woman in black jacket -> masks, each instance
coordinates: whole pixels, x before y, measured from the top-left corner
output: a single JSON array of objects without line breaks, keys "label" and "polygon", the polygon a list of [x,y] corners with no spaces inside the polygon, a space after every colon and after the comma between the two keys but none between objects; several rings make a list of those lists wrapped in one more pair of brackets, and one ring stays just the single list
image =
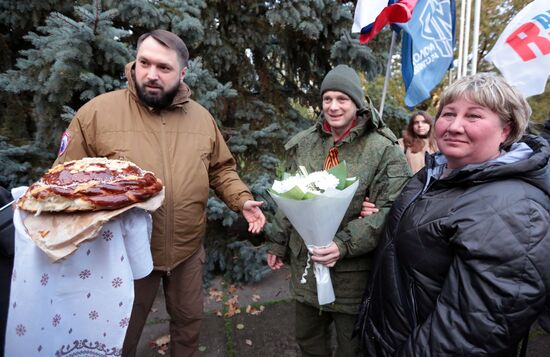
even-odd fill
[{"label": "woman in black jacket", "polygon": [[479,74],[459,79],[442,93],[435,126],[438,146],[441,152],[428,157],[426,167],[411,179],[390,212],[365,296],[357,326],[365,354],[372,356],[515,356],[520,342],[528,333],[530,326],[549,303],[550,281],[550,197],[550,149],[543,139],[533,136],[523,136],[531,110],[525,99],[500,77],[492,74]]}]

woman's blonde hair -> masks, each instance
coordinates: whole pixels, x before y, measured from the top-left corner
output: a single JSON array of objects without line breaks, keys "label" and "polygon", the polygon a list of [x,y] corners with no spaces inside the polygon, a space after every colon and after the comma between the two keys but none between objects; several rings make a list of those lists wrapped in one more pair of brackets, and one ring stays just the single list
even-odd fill
[{"label": "woman's blonde hair", "polygon": [[513,87],[502,77],[493,73],[479,73],[472,75],[463,77],[456,81],[446,88],[441,95],[437,113],[436,120],[438,119],[445,105],[447,105],[461,98],[463,98],[489,109],[497,114],[504,125],[509,124],[511,129],[509,135],[502,144],[502,148],[507,148],[522,137],[528,125],[529,119],[532,112],[531,108],[524,96]]}]

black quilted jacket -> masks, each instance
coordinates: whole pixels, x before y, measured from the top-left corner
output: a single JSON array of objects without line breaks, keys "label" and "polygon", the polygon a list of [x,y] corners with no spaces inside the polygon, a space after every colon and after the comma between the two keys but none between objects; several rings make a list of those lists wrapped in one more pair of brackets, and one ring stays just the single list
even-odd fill
[{"label": "black quilted jacket", "polygon": [[517,145],[500,161],[468,166],[451,172],[445,179],[436,179],[430,174],[440,169],[443,158],[439,153],[427,158],[427,167],[412,178],[390,212],[383,239],[378,248],[375,266],[367,288],[356,330],[360,335],[365,354],[372,356],[514,356],[519,343],[550,300],[550,169],[549,164],[550,150],[545,141],[538,137],[526,136],[523,141],[532,151],[525,146]]}]

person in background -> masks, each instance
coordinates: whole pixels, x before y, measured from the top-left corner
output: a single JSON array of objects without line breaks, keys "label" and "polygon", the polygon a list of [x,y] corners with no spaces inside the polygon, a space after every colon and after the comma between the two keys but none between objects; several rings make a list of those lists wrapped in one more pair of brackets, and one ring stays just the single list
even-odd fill
[{"label": "person in background", "polygon": [[432,117],[427,113],[423,111],[418,111],[410,117],[406,130],[404,131],[403,138],[399,139],[399,143],[405,154],[408,163],[412,170],[413,174],[419,171],[425,164],[425,153],[433,154],[438,150],[434,134]]},{"label": "person in background", "polygon": [[531,112],[527,100],[501,77],[494,74],[480,73],[457,80],[445,89],[441,96],[435,124],[436,139],[440,152],[429,156],[425,167],[410,180],[392,207],[361,308],[356,330],[361,337],[364,354],[370,356],[516,356],[522,339],[526,339],[531,325],[550,305],[550,266],[547,259],[550,254],[550,148],[543,138],[524,134]]},{"label": "person in background", "polygon": [[135,281],[135,299],[122,353],[123,356],[134,356],[139,339],[162,279],[167,310],[170,316],[170,352],[173,357],[193,356],[197,351],[203,311],[203,265],[205,258],[203,243],[206,226],[206,208],[210,187],[233,210],[242,212],[249,225],[249,232],[258,233],[265,225],[265,218],[259,207],[263,202],[254,201],[251,193],[236,173],[236,164],[212,115],[203,107],[191,98],[191,90],[184,81],[187,70],[189,54],[185,44],[176,34],[163,30],[155,30],[144,34],[138,39],[136,59],[125,67],[128,88],[100,95],[87,103],[78,111],[63,136],[56,164],[85,157],[103,157],[129,160],[146,170],[154,172],[162,181],[165,187],[165,202],[153,215],[153,229],[151,245],[154,269],[149,276]]},{"label": "person in background", "polygon": [[[334,323],[336,334],[336,355],[343,357],[360,355],[358,338],[352,338],[352,333],[362,295],[369,275],[372,251],[377,245],[386,216],[392,204],[411,174],[403,153],[398,146],[396,137],[384,124],[371,104],[365,103],[365,95],[356,71],[345,65],[338,65],[326,74],[321,86],[322,113],[317,123],[289,140],[285,147],[287,151],[287,172],[296,172],[299,165],[303,165],[309,173],[330,168],[345,160],[347,164],[349,175],[359,178],[359,186],[342,221],[340,228],[329,247],[314,250],[310,259],[331,268],[331,277],[336,299],[333,303],[319,306],[315,279],[310,268],[305,285],[300,282],[308,257],[308,250],[303,241],[280,211],[276,215],[273,234],[269,237],[268,264],[274,270],[283,266],[283,258],[290,258],[291,288],[296,304],[296,339],[303,356],[331,356],[331,324]],[[362,201],[367,193],[379,210],[377,214],[364,218],[359,218]]]},{"label": "person in background", "polygon": [[[411,115],[406,129],[402,133],[403,138],[397,141],[405,154],[407,162],[414,174],[424,167],[426,154],[433,154],[438,150],[435,138],[434,125],[432,117],[427,113],[423,111],[419,111]],[[369,197],[366,197],[362,205],[360,216],[365,217],[368,215],[376,213],[379,211],[373,202],[369,202]]]}]

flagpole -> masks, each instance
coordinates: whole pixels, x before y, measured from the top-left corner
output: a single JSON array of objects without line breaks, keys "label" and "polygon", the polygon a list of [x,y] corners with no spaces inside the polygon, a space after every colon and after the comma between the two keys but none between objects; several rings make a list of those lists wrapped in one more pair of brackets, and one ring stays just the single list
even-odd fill
[{"label": "flagpole", "polygon": [[463,63],[462,70],[462,74],[467,76],[468,72],[468,65],[469,45],[470,29],[471,7],[471,1],[473,0],[463,0],[467,2],[466,5],[466,13],[465,26],[464,49]]},{"label": "flagpole", "polygon": [[460,22],[459,39],[458,58],[457,75],[457,79],[461,78],[463,74],[463,58],[464,54],[463,52],[465,24],[465,12],[466,0],[461,0]]},{"label": "flagpole", "polygon": [[473,74],[477,73],[478,52],[479,42],[478,40],[479,36],[480,21],[481,1],[479,0],[475,0],[474,7],[474,27],[473,32],[472,55],[472,69],[471,73]]},{"label": "flagpole", "polygon": [[379,114],[381,119],[382,119],[385,101],[386,94],[389,81],[389,79],[391,76],[391,62],[396,39],[396,31],[392,30],[392,34],[390,47],[388,55],[388,58],[386,71],[384,85],[383,90],[380,107]]}]

